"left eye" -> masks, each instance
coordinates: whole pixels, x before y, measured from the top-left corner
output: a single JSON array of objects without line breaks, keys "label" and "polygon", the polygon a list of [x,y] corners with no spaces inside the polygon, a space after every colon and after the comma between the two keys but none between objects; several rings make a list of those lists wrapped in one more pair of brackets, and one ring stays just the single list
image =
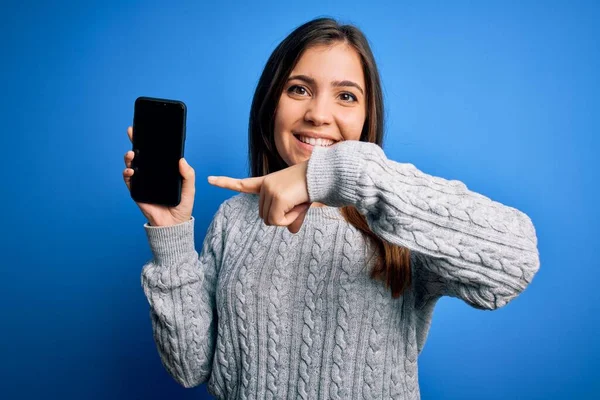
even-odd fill
[{"label": "left eye", "polygon": [[342,96],[342,100],[347,101],[351,99],[354,101],[357,101],[356,97],[353,95],[349,93],[342,93],[341,96]]}]

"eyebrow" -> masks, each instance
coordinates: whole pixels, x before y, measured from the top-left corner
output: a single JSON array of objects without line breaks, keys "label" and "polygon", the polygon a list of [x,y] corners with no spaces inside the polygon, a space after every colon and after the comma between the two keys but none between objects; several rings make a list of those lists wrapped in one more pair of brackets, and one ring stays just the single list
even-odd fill
[{"label": "eyebrow", "polygon": [[[364,92],[360,85],[352,81],[348,80],[344,80],[340,81],[332,81],[331,84],[334,87],[356,87],[364,96]],[[296,79],[304,81],[309,84],[314,85],[316,83],[315,79],[306,75],[295,75],[289,77],[288,81],[291,80]]]}]

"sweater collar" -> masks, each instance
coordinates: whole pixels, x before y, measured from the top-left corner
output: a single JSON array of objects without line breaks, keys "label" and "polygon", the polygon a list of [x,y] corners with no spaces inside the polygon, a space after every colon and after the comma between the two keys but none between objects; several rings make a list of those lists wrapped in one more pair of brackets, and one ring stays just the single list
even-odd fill
[{"label": "sweater collar", "polygon": [[341,212],[341,208],[326,206],[318,207],[312,205],[307,212],[305,217],[305,221],[313,223],[323,223],[332,220],[337,220],[344,219]]}]

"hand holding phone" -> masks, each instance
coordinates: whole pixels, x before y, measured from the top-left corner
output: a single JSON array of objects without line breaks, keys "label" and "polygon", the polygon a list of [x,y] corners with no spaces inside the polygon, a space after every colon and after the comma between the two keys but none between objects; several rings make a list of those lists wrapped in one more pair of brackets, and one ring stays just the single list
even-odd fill
[{"label": "hand holding phone", "polygon": [[123,172],[123,177],[133,199],[146,217],[151,225],[156,226],[172,225],[188,221],[192,214],[195,192],[195,173],[192,167],[188,165],[183,157],[185,137],[185,106],[182,102],[142,97],[136,100],[134,115],[134,126],[128,128],[127,132],[133,147],[133,151],[128,151],[125,156],[126,168]]},{"label": "hand holding phone", "polygon": [[180,201],[182,178],[179,172],[178,162],[184,154],[186,118],[186,105],[181,101],[143,97],[138,97],[135,102],[134,108],[132,149],[136,156],[132,163],[132,167],[136,173],[131,179],[131,196],[136,202],[140,202],[174,207],[178,205]]}]

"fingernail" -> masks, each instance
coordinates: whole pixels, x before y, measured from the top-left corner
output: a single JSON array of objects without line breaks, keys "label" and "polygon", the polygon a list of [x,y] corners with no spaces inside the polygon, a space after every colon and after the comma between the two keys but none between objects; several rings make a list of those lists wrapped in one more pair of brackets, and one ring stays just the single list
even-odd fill
[{"label": "fingernail", "polygon": [[214,183],[216,178],[213,176],[208,176],[208,182],[210,183]]}]

